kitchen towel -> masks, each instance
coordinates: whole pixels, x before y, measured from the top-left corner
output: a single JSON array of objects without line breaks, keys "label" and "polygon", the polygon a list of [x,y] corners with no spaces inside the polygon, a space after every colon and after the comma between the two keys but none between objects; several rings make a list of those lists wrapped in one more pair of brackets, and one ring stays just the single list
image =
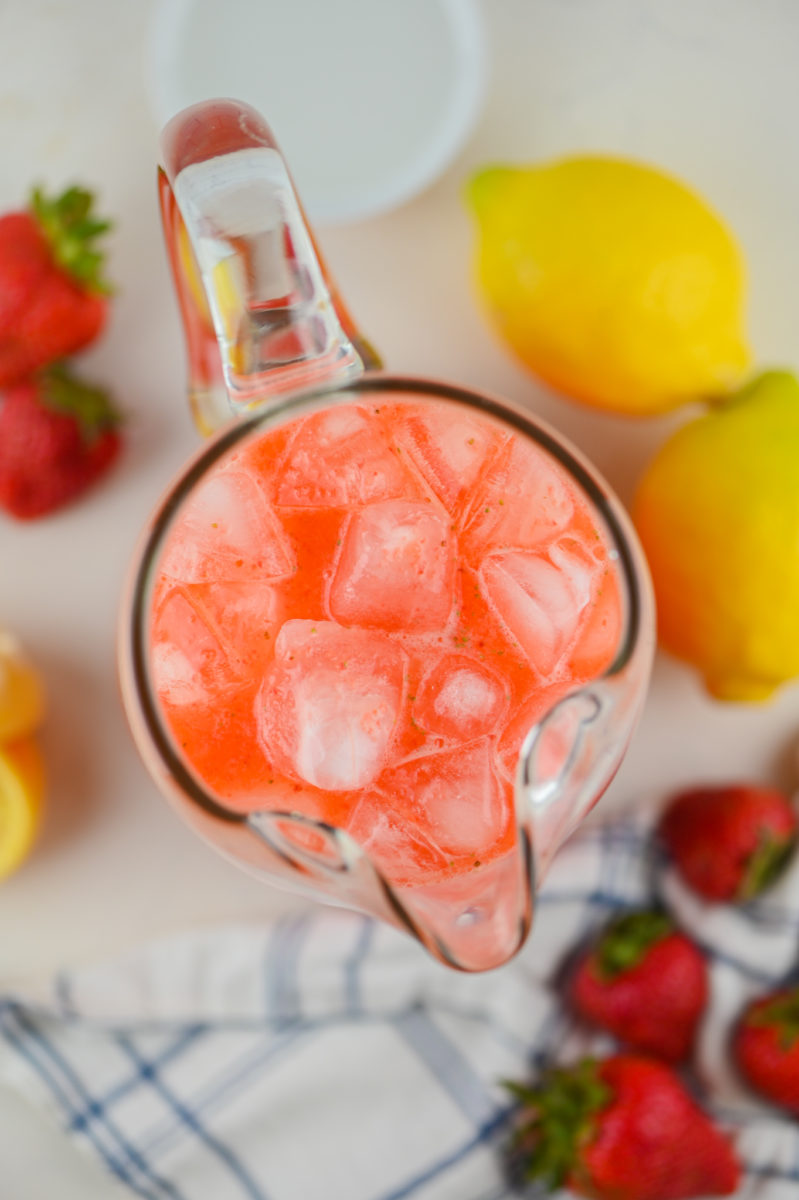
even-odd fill
[{"label": "kitchen towel", "polygon": [[98,1159],[135,1194],[155,1200],[493,1200],[526,1194],[504,1168],[516,1108],[502,1080],[533,1081],[543,1066],[614,1049],[612,1039],[587,1031],[569,1012],[560,988],[563,963],[579,943],[619,911],[662,902],[709,956],[712,989],[690,1080],[701,1102],[733,1136],[747,1170],[738,1196],[753,1200],[795,1200],[799,1192],[799,1124],[747,1093],[730,1066],[725,1039],[746,999],[786,978],[794,967],[799,929],[799,863],[764,897],[742,909],[702,904],[683,887],[652,836],[651,821],[627,818],[585,827],[559,852],[538,900],[534,931],[517,959],[494,972],[466,976],[434,963],[410,937],[359,915],[321,908],[289,915],[273,924],[201,929],[150,944],[101,965],[63,972],[47,984],[0,997],[0,1076],[54,1115],[67,1137]]}]

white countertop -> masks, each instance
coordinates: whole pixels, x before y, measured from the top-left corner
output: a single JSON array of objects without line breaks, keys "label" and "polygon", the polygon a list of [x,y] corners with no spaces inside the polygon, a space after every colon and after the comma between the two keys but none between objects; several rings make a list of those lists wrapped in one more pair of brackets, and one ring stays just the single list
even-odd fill
[{"label": "white countertop", "polygon": [[[51,779],[47,822],[38,850],[23,870],[0,887],[0,985],[102,955],[160,932],[232,918],[258,919],[301,902],[240,874],[189,834],[162,801],[134,752],[117,695],[114,650],[116,611],[124,573],[140,523],[197,441],[185,404],[182,338],[165,262],[155,194],[157,130],[147,107],[140,64],[149,6],[86,0],[32,0],[0,8],[0,211],[18,206],[34,181],[55,189],[75,180],[93,186],[116,221],[110,269],[118,287],[109,328],[83,365],[87,377],[112,384],[127,418],[127,451],[112,476],[80,503],[52,518],[21,526],[0,518],[0,622],[20,634],[46,676],[51,708],[43,736]],[[726,216],[744,247],[750,267],[752,341],[762,365],[798,365],[796,280],[799,276],[799,159],[796,154],[798,6],[790,0],[484,0],[493,67],[485,112],[464,152],[437,185],[393,214],[344,228],[318,229],[320,244],[356,318],[392,368],[446,378],[505,394],[549,420],[590,456],[626,501],[648,456],[684,415],[636,423],[588,412],[548,393],[511,361],[480,316],[468,278],[472,231],[459,194],[469,170],[490,161],[522,161],[589,149],[624,152],[648,159],[691,181]],[[794,783],[794,735],[799,728],[799,687],[788,688],[767,707],[726,707],[708,700],[690,669],[661,657],[640,728],[601,809],[649,803],[661,791],[701,780],[749,776]],[[110,1185],[10,1094],[0,1093],[1,1196],[92,1200],[112,1194]]]}]

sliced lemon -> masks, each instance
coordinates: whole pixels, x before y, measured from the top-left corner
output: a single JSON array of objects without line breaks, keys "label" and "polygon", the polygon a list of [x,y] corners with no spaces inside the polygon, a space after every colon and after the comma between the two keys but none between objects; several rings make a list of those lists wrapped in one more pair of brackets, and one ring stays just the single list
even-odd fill
[{"label": "sliced lemon", "polygon": [[27,858],[35,840],[42,814],[45,778],[43,759],[36,739],[31,735],[0,747],[0,879],[10,874]]},{"label": "sliced lemon", "polygon": [[45,699],[44,689],[39,674],[24,653],[18,641],[10,634],[0,630],[0,743],[11,741],[33,732],[40,724],[44,715]]}]

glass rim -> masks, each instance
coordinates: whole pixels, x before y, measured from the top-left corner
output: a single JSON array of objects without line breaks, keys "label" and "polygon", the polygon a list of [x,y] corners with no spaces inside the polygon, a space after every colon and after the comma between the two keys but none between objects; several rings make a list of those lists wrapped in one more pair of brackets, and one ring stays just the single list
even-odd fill
[{"label": "glass rim", "polygon": [[[135,704],[150,743],[180,791],[210,815],[229,823],[245,824],[251,814],[226,807],[206,790],[178,754],[169,734],[150,680],[148,639],[151,595],[155,568],[168,531],[193,488],[219,460],[256,429],[279,423],[283,417],[302,409],[316,410],[323,400],[341,404],[364,393],[395,393],[448,401],[478,409],[536,442],[571,475],[600,516],[618,554],[614,560],[624,585],[625,625],[616,656],[596,680],[616,677],[629,665],[641,643],[647,602],[643,558],[622,505],[598,471],[567,438],[520,406],[481,390],[419,376],[367,371],[359,376],[267,398],[236,415],[193,455],[154,510],[137,546],[120,616],[120,653],[124,655],[123,702]],[[133,694],[129,696],[124,687],[126,674]]]}]

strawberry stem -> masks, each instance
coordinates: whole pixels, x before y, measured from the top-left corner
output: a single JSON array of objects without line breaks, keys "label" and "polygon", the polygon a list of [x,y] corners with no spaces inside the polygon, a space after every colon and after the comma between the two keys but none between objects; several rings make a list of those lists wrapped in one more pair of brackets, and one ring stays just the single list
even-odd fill
[{"label": "strawberry stem", "polygon": [[737,893],[737,898],[744,901],[751,899],[759,894],[772,884],[783,872],[794,852],[797,842],[795,837],[778,837],[768,830],[762,830],[758,844],[746,863],[746,868]]},{"label": "strawberry stem", "polygon": [[71,186],[55,198],[48,198],[39,186],[33,189],[30,204],[31,210],[49,244],[55,261],[71,278],[89,291],[107,294],[113,289],[103,275],[105,254],[97,248],[96,241],[112,227],[110,221],[96,218],[92,213],[94,198],[91,192],[78,186]]},{"label": "strawberry stem", "polygon": [[524,1178],[530,1180],[542,1180],[550,1190],[563,1186],[578,1161],[580,1148],[592,1140],[596,1116],[612,1099],[610,1088],[600,1078],[598,1061],[585,1059],[571,1067],[550,1069],[543,1075],[538,1085],[530,1087],[511,1082],[504,1085],[521,1102],[528,1117],[517,1130],[511,1147],[521,1161]]},{"label": "strawberry stem", "polygon": [[799,985],[790,990],[778,993],[770,1004],[765,1005],[749,1015],[748,1024],[755,1026],[767,1026],[775,1028],[783,1050],[790,1051],[799,1039]]},{"label": "strawberry stem", "polygon": [[597,947],[595,961],[601,979],[609,981],[638,964],[654,944],[670,934],[674,927],[670,918],[663,912],[646,910],[623,914],[612,921],[602,935]]},{"label": "strawberry stem", "polygon": [[62,363],[55,363],[38,375],[39,392],[42,402],[51,409],[73,417],[78,421],[85,441],[92,442],[103,432],[116,427],[120,422],[120,416],[112,404],[109,394],[105,390],[87,384],[80,380]]}]

